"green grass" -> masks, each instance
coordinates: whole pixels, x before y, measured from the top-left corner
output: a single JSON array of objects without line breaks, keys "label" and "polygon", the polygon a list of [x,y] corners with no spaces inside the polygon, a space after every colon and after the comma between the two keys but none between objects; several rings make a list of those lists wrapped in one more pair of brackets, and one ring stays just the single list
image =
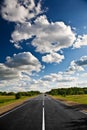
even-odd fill
[{"label": "green grass", "polygon": [[14,101],[15,100],[15,96],[0,96],[0,105],[5,103]]},{"label": "green grass", "polygon": [[27,96],[23,96],[19,99],[15,99],[15,96],[0,96],[0,107],[11,103],[14,102],[20,101],[30,98]]},{"label": "green grass", "polygon": [[57,99],[63,99],[61,100],[71,101],[82,104],[87,104],[87,95],[85,94],[83,95],[69,95],[64,97],[62,96],[57,95],[59,96],[51,96]]}]

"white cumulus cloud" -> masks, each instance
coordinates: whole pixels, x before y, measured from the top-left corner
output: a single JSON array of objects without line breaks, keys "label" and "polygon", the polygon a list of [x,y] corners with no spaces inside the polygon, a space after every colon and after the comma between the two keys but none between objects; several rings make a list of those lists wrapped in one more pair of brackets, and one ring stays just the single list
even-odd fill
[{"label": "white cumulus cloud", "polygon": [[20,76],[20,74],[16,69],[7,67],[7,66],[1,63],[0,64],[0,81],[5,80],[13,79],[21,77]]},{"label": "white cumulus cloud", "polygon": [[35,56],[34,56],[29,52],[21,52],[23,53],[14,54],[13,57],[9,57],[9,55],[6,59],[6,62],[4,63],[0,63],[0,80],[6,80],[19,79],[28,77],[28,81],[31,74],[32,76],[32,72],[38,72],[42,69],[42,65],[41,64]]},{"label": "white cumulus cloud", "polygon": [[76,41],[73,45],[74,48],[81,48],[83,46],[87,46],[87,34],[82,35],[84,36],[79,35],[77,39],[76,40]]},{"label": "white cumulus cloud", "polygon": [[64,82],[62,83],[67,82],[71,82],[77,79],[75,78],[77,77],[69,76],[71,75],[66,75],[66,74],[62,72],[63,73],[58,72],[60,73],[53,73],[49,75],[44,76],[42,79],[43,81],[56,82]]},{"label": "white cumulus cloud", "polygon": [[51,54],[47,54],[47,55],[42,57],[42,61],[44,62],[51,63],[58,63],[62,62],[63,58],[64,60],[64,55],[61,55],[57,53],[49,53]]},{"label": "white cumulus cloud", "polygon": [[22,23],[28,21],[26,20],[30,20],[30,19],[35,17],[39,14],[41,13],[41,1],[38,2],[37,5],[36,5],[34,0],[4,0],[4,2],[1,8],[1,12],[2,16],[4,19],[9,21]]},{"label": "white cumulus cloud", "polygon": [[29,52],[21,52],[23,53],[14,54],[13,57],[9,57],[9,55],[6,59],[6,63],[5,63],[7,66],[11,68],[15,68],[21,70],[21,71],[26,70],[30,72],[34,71],[39,72],[40,71],[42,67],[40,63],[36,57],[34,56]]},{"label": "white cumulus cloud", "polygon": [[49,53],[56,52],[62,49],[63,48],[69,48],[67,47],[72,46],[75,39],[75,35],[72,30],[70,26],[65,25],[64,22],[52,22],[50,23],[45,15],[38,17],[34,22],[34,24],[29,23],[25,23],[21,25],[17,25],[17,26],[11,36],[12,38],[12,40],[15,44],[23,40],[26,40],[32,38],[34,35],[34,38],[32,42],[32,44],[35,48],[36,46],[36,51],[42,53]]},{"label": "white cumulus cloud", "polygon": [[84,71],[84,67],[86,67],[87,65],[87,56],[83,56],[78,60],[74,61],[74,59],[70,64],[70,65],[68,69],[68,71]]}]

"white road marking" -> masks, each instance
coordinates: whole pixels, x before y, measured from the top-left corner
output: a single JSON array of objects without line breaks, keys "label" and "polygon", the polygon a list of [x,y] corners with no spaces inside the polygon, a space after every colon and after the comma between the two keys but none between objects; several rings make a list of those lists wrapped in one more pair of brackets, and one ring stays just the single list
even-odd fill
[{"label": "white road marking", "polygon": [[43,105],[42,118],[42,130],[45,130],[45,116],[44,103],[44,95],[43,97],[43,101],[42,105]]},{"label": "white road marking", "polygon": [[87,115],[87,112],[83,111],[85,110],[80,110],[80,112],[86,115]]}]

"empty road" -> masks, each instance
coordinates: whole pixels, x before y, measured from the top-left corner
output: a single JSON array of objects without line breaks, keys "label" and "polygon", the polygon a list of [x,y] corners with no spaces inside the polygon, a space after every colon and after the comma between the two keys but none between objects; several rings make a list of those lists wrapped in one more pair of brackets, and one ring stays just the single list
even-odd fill
[{"label": "empty road", "polygon": [[0,130],[87,130],[87,115],[83,113],[76,109],[72,108],[69,107],[59,101],[55,100],[52,98],[48,96],[42,95],[40,95],[35,98],[33,98],[28,101],[22,105],[17,108],[12,110],[5,114],[0,116]]}]

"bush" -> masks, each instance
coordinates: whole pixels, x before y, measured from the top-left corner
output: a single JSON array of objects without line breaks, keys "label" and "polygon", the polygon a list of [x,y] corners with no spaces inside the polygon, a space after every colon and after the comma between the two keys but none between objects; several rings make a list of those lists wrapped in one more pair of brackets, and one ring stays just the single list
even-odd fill
[{"label": "bush", "polygon": [[20,99],[21,97],[21,93],[16,93],[15,96],[16,99]]}]

